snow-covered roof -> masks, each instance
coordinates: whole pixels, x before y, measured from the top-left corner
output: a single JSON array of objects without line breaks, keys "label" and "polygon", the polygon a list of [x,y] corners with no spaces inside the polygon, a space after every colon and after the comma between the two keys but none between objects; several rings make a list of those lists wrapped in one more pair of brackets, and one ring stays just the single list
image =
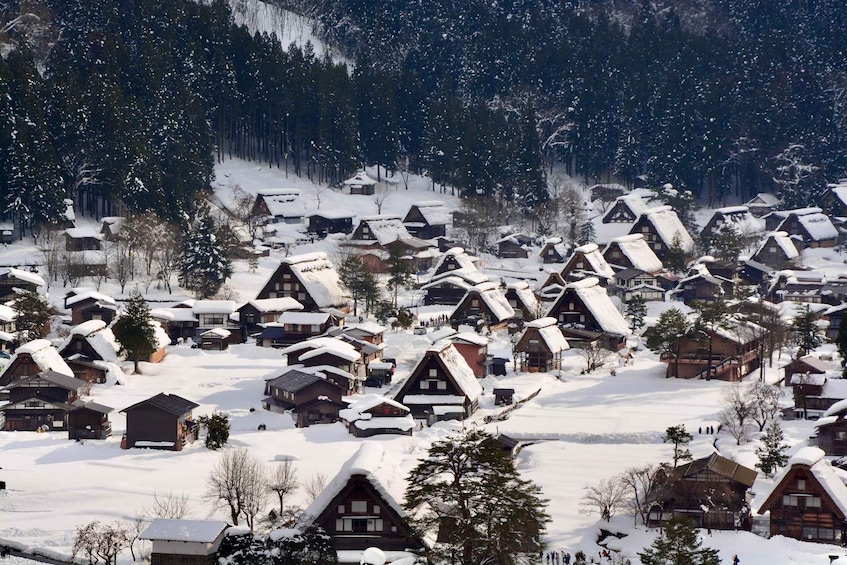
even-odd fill
[{"label": "snow-covered roof", "polygon": [[604,216],[611,214],[612,211],[618,202],[623,202],[633,213],[636,219],[645,211],[650,208],[648,204],[640,195],[631,193],[618,197],[615,201],[615,203],[611,206]]},{"label": "snow-covered roof", "polygon": [[847,516],[847,487],[835,469],[825,457],[825,452],[818,447],[808,446],[800,449],[790,458],[787,465],[774,480],[775,489],[779,487],[794,465],[804,465],[809,467],[811,473],[843,515]]},{"label": "snow-covered roof", "polygon": [[301,202],[297,201],[292,201],[288,199],[281,199],[270,197],[265,199],[265,203],[271,216],[282,218],[299,218],[305,215],[306,209],[305,205]]},{"label": "snow-covered roof", "polygon": [[[446,369],[453,377],[460,391],[471,401],[477,400],[482,393],[482,388],[472,370],[463,357],[450,342],[441,342],[435,344],[428,349],[428,353],[433,353],[439,356],[444,364]],[[424,356],[419,363],[424,361],[428,356]]]},{"label": "snow-covered roof", "polygon": [[477,271],[476,266],[472,257],[466,253],[462,247],[454,247],[447,250],[441,258],[436,264],[434,270],[436,272],[441,268],[444,262],[451,258],[453,258],[459,266],[460,269],[472,270]]},{"label": "snow-covered roof", "polygon": [[350,350],[338,346],[339,344],[350,345],[345,342],[338,341],[337,344],[333,344],[330,346],[316,347],[307,352],[300,355],[299,358],[302,361],[306,361],[312,358],[320,356],[325,354],[332,355],[351,362],[355,361],[360,358],[360,354],[351,346]]},{"label": "snow-covered roof", "polygon": [[472,332],[467,332],[467,331],[449,335],[449,339],[454,342],[461,341],[475,345],[481,346],[485,346],[489,344],[489,339],[485,336]]},{"label": "snow-covered roof", "polygon": [[106,327],[105,321],[101,320],[90,320],[77,325],[70,332],[71,335],[81,335],[85,337]]},{"label": "snow-covered roof", "polygon": [[280,312],[292,310],[303,310],[304,306],[299,302],[293,298],[289,297],[282,297],[280,298],[256,299],[250,300],[246,303],[248,304],[260,312]]},{"label": "snow-covered roof", "polygon": [[14,320],[16,316],[16,311],[9,306],[0,303],[0,322],[8,323]]},{"label": "snow-covered roof", "polygon": [[229,315],[236,311],[236,302],[231,300],[198,300],[194,302],[192,309],[194,313],[198,315],[203,314],[218,314]]},{"label": "snow-covered roof", "polygon": [[80,336],[85,339],[103,361],[113,363],[119,362],[120,345],[117,341],[111,328],[106,327],[106,323],[101,320],[91,320],[77,325],[71,331],[69,335],[58,348],[58,351],[63,351],[70,343],[74,336]]},{"label": "snow-covered roof", "polygon": [[330,316],[330,314],[325,312],[312,312],[286,311],[277,316],[277,322],[283,324],[310,325],[318,325],[326,323]]},{"label": "snow-covered roof", "polygon": [[300,359],[305,360],[323,353],[330,353],[339,357],[353,361],[360,358],[360,354],[353,345],[347,342],[336,338],[328,337],[316,337],[286,347],[280,350],[280,353],[287,354],[305,350],[312,350],[301,355]]},{"label": "snow-covered roof", "polygon": [[352,177],[342,182],[347,185],[377,185],[377,180],[370,178],[364,171],[358,172]]},{"label": "snow-covered roof", "polygon": [[1,270],[2,274],[39,286],[47,286],[45,281],[39,274],[11,267]]},{"label": "snow-covered roof", "polygon": [[589,277],[585,279],[567,284],[563,292],[572,290],[582,301],[604,332],[617,335],[627,335],[631,334],[628,324],[603,287],[599,286],[599,280],[595,277]]},{"label": "snow-covered roof", "polygon": [[681,248],[686,251],[691,251],[694,247],[694,242],[690,235],[671,206],[661,206],[647,210],[642,214],[654,227],[659,236],[664,242],[668,246],[672,245],[674,237],[678,235]]},{"label": "snow-covered roof", "polygon": [[469,268],[464,268],[445,271],[432,276],[429,282],[429,284],[437,283],[452,277],[460,279],[465,283],[471,286],[485,282],[489,280],[489,277],[485,274],[479,271],[474,267]]},{"label": "snow-covered roof", "polygon": [[71,297],[66,299],[66,303],[69,307],[77,303],[90,299],[96,300],[98,302],[104,303],[112,305],[116,305],[116,301],[111,297],[93,290],[82,292]]},{"label": "snow-covered roof", "polygon": [[69,237],[73,239],[91,238],[99,240],[102,240],[102,236],[96,231],[92,228],[88,227],[80,227],[78,228],[69,228],[65,230],[65,234]]},{"label": "snow-covered roof", "polygon": [[412,237],[406,228],[399,216],[393,215],[379,215],[375,216],[369,216],[360,218],[360,222],[367,225],[374,239],[381,245],[387,245],[398,240],[409,239]]},{"label": "snow-covered roof", "polygon": [[557,326],[557,320],[552,317],[545,317],[526,323],[525,328],[536,328],[540,337],[545,343],[551,353],[557,353],[569,349],[569,344]]},{"label": "snow-covered roof", "polygon": [[735,343],[741,344],[750,343],[755,339],[765,334],[764,328],[752,322],[739,320],[730,320],[715,329],[716,334]]},{"label": "snow-covered roof", "polygon": [[333,265],[328,259],[326,253],[320,252],[315,252],[282,258],[281,263],[287,264],[319,308],[323,308],[347,304],[348,296]]},{"label": "snow-covered roof", "polygon": [[204,543],[213,543],[230,525],[224,521],[197,520],[175,519],[155,518],[139,537],[139,539],[158,541],[174,541]]},{"label": "snow-covered roof", "polygon": [[662,270],[663,266],[661,261],[640,233],[636,233],[615,238],[610,242],[606,249],[613,244],[616,244],[624,255],[632,264],[633,268],[641,270],[650,273],[654,273]]},{"label": "snow-covered roof", "polygon": [[780,247],[787,259],[793,259],[799,256],[799,253],[793,241],[785,231],[775,231],[769,235],[757,250],[754,256],[759,253],[769,245],[771,241]]},{"label": "snow-covered roof", "polygon": [[749,208],[750,207],[760,207],[765,206],[770,207],[774,207],[778,205],[780,201],[778,197],[771,193],[759,193],[745,204]]},{"label": "snow-covered roof", "polygon": [[218,337],[224,339],[230,337],[231,333],[230,331],[223,328],[213,328],[200,334],[200,337]]},{"label": "snow-covered roof", "polygon": [[64,359],[60,356],[57,349],[53,346],[51,342],[45,339],[38,339],[29,342],[18,347],[8,364],[7,367],[11,366],[18,357],[23,354],[28,354],[37,365],[40,372],[50,370],[71,377],[75,376],[73,372],[68,366]]},{"label": "snow-covered roof", "polygon": [[747,206],[731,206],[722,208],[716,209],[712,217],[722,215],[725,221],[736,226],[741,234],[748,235],[762,232],[765,228],[765,222],[751,214]]},{"label": "snow-covered roof", "polygon": [[468,290],[466,294],[477,293],[496,320],[498,322],[514,317],[515,313],[499,286],[493,282],[486,282],[475,286]]},{"label": "snow-covered roof", "polygon": [[806,230],[813,241],[820,241],[830,239],[836,239],[838,236],[838,232],[827,215],[820,213],[802,215],[797,217],[798,222]]},{"label": "snow-covered roof", "polygon": [[590,243],[579,247],[574,250],[574,255],[581,253],[590,266],[590,270],[595,273],[606,278],[612,278],[614,275],[614,271],[604,258],[596,243]]},{"label": "snow-covered roof", "polygon": [[[339,412],[339,416],[343,419],[349,422],[365,419],[370,419],[371,415],[365,412],[382,404],[386,404],[402,410],[408,414],[410,411],[406,406],[390,398],[375,394],[363,394],[349,397],[344,400],[348,403],[348,408],[343,409]],[[382,421],[387,418],[376,418],[377,421]]]},{"label": "snow-covered roof", "polygon": [[413,203],[413,206],[417,206],[421,214],[430,226],[450,224],[451,218],[451,214],[442,201],[426,201],[422,202]]},{"label": "snow-covered roof", "polygon": [[527,281],[517,281],[507,285],[507,290],[513,290],[522,304],[522,307],[532,313],[536,312],[538,308],[538,302],[535,294]]},{"label": "snow-covered roof", "polygon": [[264,198],[275,198],[292,200],[297,198],[301,193],[299,189],[295,188],[266,188],[262,189],[258,189],[256,192],[258,196],[262,196]]},{"label": "snow-covered roof", "polygon": [[339,471],[328,483],[303,513],[298,526],[307,527],[333,500],[343,490],[354,475],[363,475],[390,507],[400,516],[406,518],[406,513],[400,503],[404,496],[406,484],[404,478],[406,474],[402,469],[398,460],[379,443],[373,442],[363,442],[358,451],[344,463]]}]

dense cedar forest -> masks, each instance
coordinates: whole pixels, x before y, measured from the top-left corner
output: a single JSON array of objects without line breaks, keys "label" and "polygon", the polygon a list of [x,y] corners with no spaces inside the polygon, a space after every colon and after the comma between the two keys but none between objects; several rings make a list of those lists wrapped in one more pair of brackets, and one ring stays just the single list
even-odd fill
[{"label": "dense cedar forest", "polygon": [[782,193],[787,207],[809,203],[847,168],[847,11],[842,0],[690,0],[664,8],[659,1],[471,0],[300,0],[295,8],[316,18],[316,34],[355,63],[352,67],[316,56],[309,45],[299,48],[235,25],[230,6],[225,0],[0,0],[0,190],[6,215],[28,226],[55,218],[63,210],[62,198],[73,197],[81,214],[107,214],[113,201],[173,218],[190,209],[195,196],[209,186],[216,160],[237,157],[264,162],[321,183],[335,184],[364,164],[429,174],[434,182],[464,194],[492,195],[528,211],[547,199],[547,174],[557,167],[592,182],[632,183],[637,176],[690,189],[706,203],[718,203],[769,189]]}]

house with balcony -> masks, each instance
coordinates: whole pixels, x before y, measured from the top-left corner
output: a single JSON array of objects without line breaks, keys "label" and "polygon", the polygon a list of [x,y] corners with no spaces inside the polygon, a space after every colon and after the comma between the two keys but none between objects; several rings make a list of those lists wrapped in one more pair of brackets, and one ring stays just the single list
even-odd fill
[{"label": "house with balcony", "polygon": [[668,364],[666,376],[682,378],[718,379],[733,382],[739,381],[752,372],[759,368],[761,361],[760,339],[765,335],[764,329],[754,323],[734,319],[728,321],[721,327],[703,330],[685,337],[680,346],[680,355],[678,359],[671,356],[663,356],[661,360]]}]

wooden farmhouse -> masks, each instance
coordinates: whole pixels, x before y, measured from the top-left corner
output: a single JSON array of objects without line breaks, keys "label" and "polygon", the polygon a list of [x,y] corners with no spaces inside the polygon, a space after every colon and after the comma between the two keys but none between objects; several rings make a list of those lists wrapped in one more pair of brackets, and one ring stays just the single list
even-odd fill
[{"label": "wooden farmhouse", "polygon": [[469,289],[450,315],[450,325],[455,328],[461,325],[469,325],[474,327],[487,326],[492,330],[502,328],[515,318],[515,311],[509,303],[501,289],[494,282],[485,282]]},{"label": "wooden farmhouse", "polygon": [[725,226],[732,225],[737,230],[738,236],[747,237],[760,233],[765,230],[764,222],[752,215],[746,206],[733,206],[716,209],[701,231],[700,236],[708,241],[719,235]]},{"label": "wooden farmhouse", "polygon": [[528,258],[530,254],[530,246],[532,242],[532,238],[525,234],[520,233],[508,235],[495,242],[497,249],[497,257],[502,258]]},{"label": "wooden farmhouse", "polygon": [[102,276],[106,274],[106,258],[101,246],[103,238],[96,230],[89,228],[72,228],[64,230],[65,246],[68,273],[72,277]]},{"label": "wooden farmhouse", "polygon": [[103,320],[107,325],[111,323],[115,317],[118,309],[116,301],[111,297],[98,292],[92,289],[77,293],[72,296],[66,297],[65,302],[66,307],[71,309],[71,320],[72,324],[77,325],[90,320]]},{"label": "wooden farmhouse", "polygon": [[361,353],[350,343],[344,340],[332,337],[318,337],[293,344],[279,351],[287,357],[287,365],[292,366],[299,364],[309,367],[324,365],[332,366],[358,376],[364,375],[364,363]]},{"label": "wooden farmhouse", "polygon": [[644,238],[644,234],[638,233],[623,236],[612,239],[603,251],[603,256],[607,263],[617,270],[621,270],[629,268],[636,269],[653,274],[660,273],[663,269],[662,262]]},{"label": "wooden farmhouse", "polygon": [[679,281],[672,293],[676,299],[681,300],[687,304],[694,302],[712,302],[725,300],[733,297],[735,284],[733,281],[711,273],[708,264],[696,264],[691,270],[689,275]]},{"label": "wooden farmhouse", "polygon": [[207,351],[222,351],[228,349],[229,343],[232,333],[231,331],[220,327],[210,329],[202,333],[198,336],[201,349]]},{"label": "wooden farmhouse", "polygon": [[476,377],[482,377],[487,375],[489,366],[488,362],[488,348],[489,340],[487,337],[471,332],[462,332],[452,335],[449,339],[453,345],[466,362],[473,372]]},{"label": "wooden farmhouse", "polygon": [[661,496],[650,512],[648,525],[654,527],[673,517],[684,516],[692,520],[696,527],[721,530],[751,530],[750,512],[746,500],[747,491],[751,488],[757,477],[756,471],[717,454],[713,453],[706,457],[685,463],[671,470]]},{"label": "wooden farmhouse", "polygon": [[303,311],[303,305],[291,297],[283,297],[279,298],[255,299],[249,301],[237,309],[239,324],[249,333],[257,331],[261,328],[261,325],[276,322],[278,317],[283,313],[289,311]]},{"label": "wooden farmhouse", "polygon": [[829,407],[815,423],[816,433],[814,443],[830,457],[842,457],[847,456],[847,413],[847,400],[840,400]]},{"label": "wooden farmhouse", "polygon": [[334,211],[325,211],[311,214],[307,217],[308,223],[308,231],[317,235],[318,237],[323,238],[330,234],[340,233],[341,234],[350,234],[353,229],[353,221],[354,215],[348,212]]},{"label": "wooden farmhouse", "polygon": [[422,239],[430,239],[446,236],[446,226],[451,223],[451,214],[442,201],[426,201],[412,204],[409,210],[403,219],[403,223],[411,235]]},{"label": "wooden farmhouse", "polygon": [[784,367],[784,382],[792,387],[794,402],[794,414],[796,418],[812,419],[821,417],[834,405],[847,397],[847,380],[842,379],[840,367],[830,364],[815,357],[808,355],[802,358],[793,360]]},{"label": "wooden farmhouse", "polygon": [[570,347],[557,325],[557,319],[550,317],[545,317],[525,324],[524,331],[515,348],[517,359],[518,370],[525,372],[549,372],[559,370],[561,366],[561,354]]},{"label": "wooden farmhouse", "polygon": [[525,321],[530,321],[534,319],[538,316],[539,308],[538,299],[527,281],[517,281],[507,285],[505,295],[507,301],[514,311],[515,318],[521,319]]},{"label": "wooden farmhouse", "polygon": [[[679,359],[665,358],[661,359],[668,363],[667,377],[717,379],[736,382],[760,367],[760,338],[765,334],[762,328],[750,322],[731,320],[718,329],[705,331],[703,335],[684,337],[680,347],[680,355]],[[710,342],[712,347],[711,357],[709,353]]]},{"label": "wooden farmhouse", "polygon": [[88,383],[75,378],[51,371],[47,371],[15,380],[2,390],[9,402],[0,408],[0,420],[5,420],[2,429],[6,431],[35,431],[41,429],[45,431],[63,431],[68,429],[68,414],[73,408],[73,403],[88,390]]},{"label": "wooden farmhouse", "polygon": [[462,247],[452,247],[446,251],[435,265],[434,270],[433,278],[448,271],[462,270],[469,271],[477,271],[477,266],[479,262],[478,258],[470,256]]},{"label": "wooden farmhouse", "polygon": [[361,171],[356,173],[353,177],[343,181],[343,185],[349,188],[350,194],[359,195],[374,195],[378,181],[369,177],[366,172]]},{"label": "wooden farmhouse", "polygon": [[820,213],[823,209],[816,207],[805,207],[807,208],[802,208],[787,210],[776,210],[763,217],[766,223],[766,230],[770,232],[779,230],[778,229],[781,223],[791,215],[799,216],[803,215]]},{"label": "wooden farmhouse", "polygon": [[410,408],[414,418],[430,424],[438,420],[463,419],[471,415],[477,410],[482,388],[477,381],[473,371],[451,343],[442,341],[429,348],[418,362],[398,392],[394,395],[394,400]]},{"label": "wooden farmhouse", "polygon": [[[832,223],[829,217],[817,208],[803,209],[804,214],[792,210],[775,230],[785,232],[790,236],[797,236],[794,240],[804,248],[834,247],[838,240],[838,231]],[[817,212],[810,211],[817,210]]]},{"label": "wooden farmhouse", "polygon": [[847,487],[825,456],[824,451],[816,447],[804,447],[791,457],[786,468],[774,479],[775,486],[758,510],[759,515],[770,512],[770,532],[771,536],[780,535],[805,541],[835,544],[843,544],[847,530]]},{"label": "wooden farmhouse", "polygon": [[319,526],[330,536],[337,551],[362,550],[375,547],[387,552],[398,552],[419,550],[424,547],[423,542],[413,534],[408,524],[408,517],[400,503],[404,495],[405,483],[402,478],[404,474],[398,461],[378,443],[364,442],[353,457],[344,463],[339,471],[306,509],[297,525],[301,530],[313,525]]},{"label": "wooden farmhouse", "polygon": [[771,232],[754,253],[751,257],[752,260],[778,270],[791,268],[795,266],[799,253],[792,238],[784,231]]},{"label": "wooden farmhouse", "polygon": [[577,247],[567,261],[560,273],[563,281],[578,280],[587,276],[591,276],[596,277],[605,283],[614,276],[614,272],[611,266],[607,262],[596,244],[590,243],[582,246]]},{"label": "wooden farmhouse", "polygon": [[429,282],[420,287],[425,292],[423,301],[425,305],[439,304],[444,305],[457,305],[471,288],[482,283],[488,282],[488,276],[472,268],[447,271],[434,275]]},{"label": "wooden farmhouse", "polygon": [[602,217],[602,223],[606,224],[613,223],[633,223],[639,218],[641,214],[649,208],[647,202],[640,196],[636,194],[629,194],[618,197],[612,205]]},{"label": "wooden farmhouse", "polygon": [[264,223],[277,224],[275,223],[297,224],[302,223],[305,210],[303,203],[299,201],[300,193],[299,189],[284,188],[280,189],[260,189],[257,193],[252,211],[253,215],[263,219]]},{"label": "wooden farmhouse", "polygon": [[541,249],[539,254],[544,264],[557,263],[563,263],[568,256],[567,247],[564,243],[561,237],[550,237],[544,244]]},{"label": "wooden farmhouse", "polygon": [[181,451],[185,445],[196,440],[199,432],[199,425],[193,420],[192,411],[200,405],[176,395],[162,393],[121,410],[126,416],[126,431],[121,445],[122,449],[145,448]]},{"label": "wooden farmhouse", "polygon": [[116,378],[121,372],[118,364],[124,359],[111,328],[107,327],[105,322],[101,320],[90,320],[74,327],[67,338],[58,348],[58,352],[72,370],[75,377],[90,383],[107,383],[107,376],[111,374]]},{"label": "wooden farmhouse", "polygon": [[46,284],[43,278],[36,273],[14,268],[5,268],[0,271],[0,302],[4,303],[14,299],[17,295],[17,290],[23,290],[37,292],[39,288],[45,288]]},{"label": "wooden farmhouse", "polygon": [[257,295],[258,299],[290,297],[302,304],[305,311],[312,312],[328,308],[335,308],[346,312],[348,308],[349,295],[340,280],[337,272],[323,251],[287,257],[281,260],[280,265]]},{"label": "wooden farmhouse", "polygon": [[599,285],[598,279],[594,277],[588,277],[583,280],[567,284],[560,294],[553,302],[547,312],[545,317],[551,317],[557,320],[558,324],[564,328],[573,328],[606,334],[610,345],[614,342],[613,350],[622,342],[624,337],[630,334],[629,325],[608,295],[605,289]]},{"label": "wooden farmhouse", "polygon": [[65,230],[64,234],[65,240],[65,250],[70,252],[85,251],[100,251],[102,247],[102,236],[94,230],[89,228],[71,228]]},{"label": "wooden farmhouse", "polygon": [[694,251],[694,241],[671,206],[661,206],[644,211],[630,230],[630,234],[641,234],[659,259],[663,259],[668,251],[675,243],[687,254]]},{"label": "wooden farmhouse", "polygon": [[336,319],[328,312],[309,312],[287,311],[280,315],[277,322],[266,324],[256,343],[266,347],[272,346],[277,347],[283,345],[297,343],[323,334],[334,325]]},{"label": "wooden farmhouse", "polygon": [[781,202],[778,197],[771,193],[758,193],[756,196],[744,204],[752,214],[760,218],[776,210]]},{"label": "wooden farmhouse", "polygon": [[67,414],[68,439],[75,440],[92,439],[101,440],[112,436],[112,429],[108,414],[113,413],[113,408],[91,401],[84,401],[79,399],[72,403],[73,408]]},{"label": "wooden farmhouse", "polygon": [[847,179],[842,179],[837,183],[828,184],[826,191],[819,197],[818,201],[821,208],[827,213],[832,216],[839,217],[847,217]]},{"label": "wooden farmhouse", "polygon": [[5,304],[0,304],[0,351],[8,353],[17,341],[16,326],[16,322],[17,312],[11,307]]},{"label": "wooden farmhouse", "polygon": [[312,373],[286,367],[285,369],[265,381],[265,398],[262,402],[263,409],[280,413],[291,412],[297,427],[307,427],[314,424],[332,423],[338,420],[339,411],[345,407],[342,401],[343,391],[341,387],[331,381]]},{"label": "wooden farmhouse", "polygon": [[665,291],[659,284],[655,275],[638,269],[628,268],[615,272],[614,285],[607,289],[610,293],[619,297],[625,304],[637,296],[646,301],[664,301],[665,295]]},{"label": "wooden farmhouse", "polygon": [[195,520],[155,518],[139,536],[139,539],[152,542],[152,550],[150,556],[150,565],[216,565],[218,561],[217,552],[230,524],[223,521]]},{"label": "wooden farmhouse", "polygon": [[343,399],[349,406],[339,412],[340,419],[347,425],[349,433],[357,437],[370,437],[376,435],[412,435],[415,424],[409,408],[389,398],[372,394],[366,394]]},{"label": "wooden farmhouse", "polygon": [[[74,377],[74,373],[49,340],[39,339],[28,342],[18,347],[0,374],[0,387],[6,387],[15,381],[41,373],[50,372],[57,373],[69,377]],[[0,400],[4,395],[0,393]]]}]

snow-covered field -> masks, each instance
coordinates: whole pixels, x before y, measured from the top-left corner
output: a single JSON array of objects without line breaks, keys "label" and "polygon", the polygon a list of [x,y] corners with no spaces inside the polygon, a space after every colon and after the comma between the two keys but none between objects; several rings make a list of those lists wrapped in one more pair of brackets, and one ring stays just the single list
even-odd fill
[{"label": "snow-covered field", "polygon": [[[91,394],[97,402],[113,407],[113,437],[105,441],[68,442],[65,433],[0,433],[0,477],[9,487],[0,493],[0,538],[68,553],[76,526],[93,521],[130,520],[151,507],[154,495],[172,493],[191,497],[191,518],[226,517],[203,500],[206,478],[220,454],[206,450],[200,440],[179,453],[119,448],[126,420],[119,410],[160,392],[175,393],[199,404],[195,416],[218,410],[228,413],[232,426],[231,446],[246,446],[271,468],[282,455],[294,458],[301,481],[322,473],[329,480],[363,441],[380,442],[401,460],[404,471],[412,468],[433,440],[443,438],[464,426],[479,426],[533,443],[522,450],[516,463],[524,476],[541,486],[552,517],[545,539],[551,549],[582,550],[597,556],[597,535],[602,524],[596,517],[580,514],[578,505],[585,487],[634,466],[670,459],[671,448],[660,440],[667,426],[683,424],[696,435],[692,447],[695,457],[710,453],[716,441],[723,454],[751,467],[755,464],[754,443],[736,448],[733,440],[697,433],[698,428],[715,423],[727,383],[664,379],[664,368],[648,350],[639,350],[631,364],[586,375],[580,374],[582,358],[569,351],[560,374],[513,374],[484,380],[480,412],[471,421],[444,423],[415,432],[413,437],[386,436],[360,440],[348,434],[341,424],[295,428],[290,417],[261,410],[264,376],[285,363],[280,353],[247,343],[222,352],[206,352],[183,346],[172,346],[162,364],[142,364],[142,375],[128,375],[119,386],[96,385]],[[227,161],[217,168],[216,194],[226,204],[232,185],[254,192],[261,188],[296,187],[314,210],[315,191],[320,191],[320,210],[345,210],[361,216],[377,213],[373,197],[344,195],[254,163]],[[767,540],[748,533],[716,532],[704,542],[720,551],[725,564],[737,553],[743,565],[828,564],[828,555],[847,555],[845,549],[779,538]],[[412,202],[438,199],[457,209],[458,198],[429,190],[427,179],[414,179],[408,191],[401,183],[389,191],[382,212],[404,214]],[[388,331],[388,355],[399,358],[396,388],[429,343],[425,336]],[[232,281],[241,301],[253,298],[284,253],[276,250],[250,274],[245,263],[236,263]],[[520,399],[540,389],[540,393],[504,421],[483,425],[482,417],[495,413],[492,390],[496,386],[514,387]],[[656,532],[634,527],[630,516],[614,517],[611,527],[629,535],[613,544],[637,564],[636,552],[649,545]],[[487,257],[483,267],[500,276],[507,271],[528,276],[540,271],[537,259],[505,261]],[[812,422],[788,422],[785,427],[792,443],[798,446],[813,432]],[[290,253],[322,250],[334,254],[333,241],[296,244]],[[36,252],[26,245],[13,245],[0,254],[0,262]],[[511,348],[507,335],[497,335],[490,348],[491,353],[508,355]],[[768,491],[769,481],[759,479],[753,489],[759,502]],[[64,289],[51,287],[51,302],[58,304]],[[302,507],[307,503],[302,489],[291,502]],[[107,282],[100,292],[117,294],[117,289]],[[767,376],[776,379],[775,368]]]}]

